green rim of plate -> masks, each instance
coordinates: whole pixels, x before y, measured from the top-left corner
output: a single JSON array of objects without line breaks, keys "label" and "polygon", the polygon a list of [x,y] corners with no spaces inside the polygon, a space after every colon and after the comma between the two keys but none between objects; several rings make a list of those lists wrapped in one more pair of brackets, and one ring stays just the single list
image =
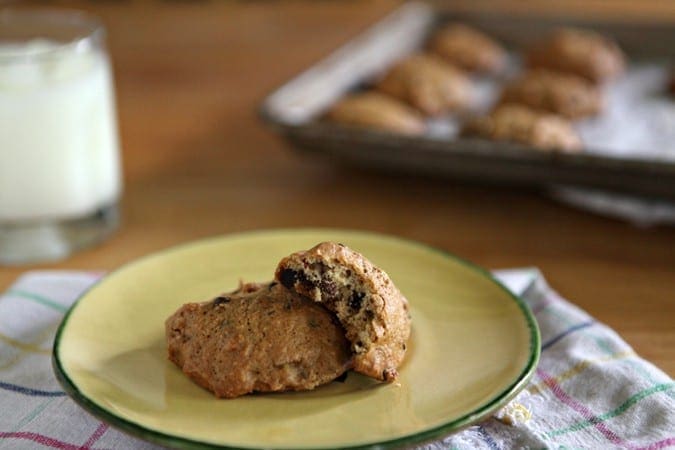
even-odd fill
[{"label": "green rim of plate", "polygon": [[[61,336],[67,326],[71,314],[89,292],[114,273],[144,260],[188,247],[226,238],[238,238],[277,233],[303,233],[314,232],[354,234],[388,239],[427,249],[444,255],[481,274],[495,284],[515,302],[525,317],[530,334],[530,356],[522,372],[512,384],[490,401],[463,416],[436,427],[416,433],[388,440],[347,447],[321,447],[321,450],[344,449],[385,449],[394,448],[427,442],[448,436],[481,420],[508,403],[528,383],[536,368],[540,357],[541,343],[539,328],[532,312],[522,299],[511,292],[487,270],[473,263],[444,250],[422,243],[394,236],[360,230],[325,228],[281,228],[249,231],[217,236],[189,242],[155,252],[125,264],[107,274],[80,295],[66,314],[57,331],[54,342],[52,356],[52,366],[57,379],[69,396],[84,409],[101,420],[124,432],[151,442],[179,449],[229,449],[263,450],[259,447],[239,447],[208,443],[160,432],[120,417],[100,406],[81,392],[62,367],[60,359],[60,348]],[[292,448],[275,450],[297,450]]]}]

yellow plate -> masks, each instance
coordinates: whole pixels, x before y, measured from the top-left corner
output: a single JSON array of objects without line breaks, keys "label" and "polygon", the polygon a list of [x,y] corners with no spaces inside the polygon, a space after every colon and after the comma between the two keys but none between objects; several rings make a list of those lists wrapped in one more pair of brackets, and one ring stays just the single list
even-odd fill
[{"label": "yellow plate", "polygon": [[[540,342],[536,323],[528,308],[485,271],[448,254],[423,245],[391,237],[355,231],[302,229],[251,232],[199,241],[150,255],[111,273],[82,296],[63,321],[56,337],[53,359],[55,372],[64,388],[83,408],[122,430],[160,444],[183,448],[239,447],[248,448],[333,448],[407,445],[444,436],[491,414],[515,395],[529,379],[538,361]],[[314,391],[246,396],[231,400],[219,400],[187,379],[166,357],[163,321],[184,302],[208,299],[221,292],[234,289],[241,280],[262,281],[271,279],[278,259],[294,251],[307,248],[323,240],[339,241],[366,255],[374,264],[385,270],[410,302],[413,328],[409,350],[396,384],[379,384],[352,372],[344,382],[334,382]]]}]

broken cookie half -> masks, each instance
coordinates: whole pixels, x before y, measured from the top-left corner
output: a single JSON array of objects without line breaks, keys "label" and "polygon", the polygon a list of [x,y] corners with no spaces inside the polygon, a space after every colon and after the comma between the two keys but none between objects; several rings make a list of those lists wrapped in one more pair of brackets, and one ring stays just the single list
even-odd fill
[{"label": "broken cookie half", "polygon": [[287,288],[323,305],[335,314],[344,329],[353,354],[353,367],[356,372],[384,381],[393,381],[398,375],[397,368],[403,361],[411,328],[408,302],[384,271],[376,267],[362,255],[341,244],[324,242],[308,250],[295,253],[281,260],[275,274],[276,279]]}]

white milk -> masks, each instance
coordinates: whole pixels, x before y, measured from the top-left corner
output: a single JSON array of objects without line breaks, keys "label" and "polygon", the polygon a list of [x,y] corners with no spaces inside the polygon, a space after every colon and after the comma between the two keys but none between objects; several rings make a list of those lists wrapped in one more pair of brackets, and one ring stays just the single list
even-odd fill
[{"label": "white milk", "polygon": [[[9,222],[70,219],[83,217],[94,212],[100,207],[114,203],[121,190],[120,169],[113,87],[109,59],[100,50],[88,49],[81,51],[66,47],[59,49],[56,45],[46,41],[33,41],[19,46],[0,43],[0,222]],[[20,54],[27,56],[19,62],[15,59],[8,63],[6,56]]]}]

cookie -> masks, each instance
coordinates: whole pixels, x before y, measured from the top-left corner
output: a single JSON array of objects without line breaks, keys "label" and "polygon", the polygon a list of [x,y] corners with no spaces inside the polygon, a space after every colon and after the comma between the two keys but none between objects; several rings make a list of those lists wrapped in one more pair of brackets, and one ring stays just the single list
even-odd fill
[{"label": "cookie", "polygon": [[596,83],[600,83],[618,77],[625,69],[625,56],[617,44],[612,40],[593,31],[567,28],[556,30],[541,42],[533,47],[527,55],[527,64],[531,67],[541,67],[575,74]]},{"label": "cookie", "polygon": [[282,259],[277,267],[275,277],[284,286],[319,303],[335,314],[345,330],[346,336],[351,345],[354,370],[379,380],[392,381],[399,375],[397,369],[404,359],[411,326],[408,302],[385,272],[376,267],[360,254],[341,244],[324,242],[306,251],[300,251]]},{"label": "cookie", "polygon": [[437,57],[430,54],[419,53],[410,56],[395,64],[375,86],[378,90],[406,102],[427,116],[434,116],[448,112],[466,108],[471,101],[471,80],[460,70]]},{"label": "cookie", "polygon": [[230,398],[254,392],[269,392],[310,389],[333,380],[350,368],[351,354],[341,326],[334,315],[318,304],[288,290],[275,281],[267,284],[244,284],[237,291],[219,296],[209,302],[185,304],[166,321],[166,336],[169,358],[190,378],[219,397]]},{"label": "cookie", "polygon": [[491,73],[496,73],[501,71],[505,68],[507,60],[507,53],[501,45],[489,36],[476,29],[460,23],[452,23],[446,25],[432,36],[430,43],[430,50],[457,66],[470,72]]},{"label": "cookie", "polygon": [[580,138],[569,121],[560,116],[538,112],[526,106],[511,104],[505,104],[499,106],[487,116],[477,118],[467,123],[462,131],[462,136],[474,136],[499,141],[509,141],[527,145],[544,150],[556,150],[569,153],[574,153],[582,151],[582,143]]},{"label": "cookie", "polygon": [[589,81],[576,75],[542,69],[535,69],[527,72],[506,86],[501,94],[500,103],[516,103],[525,105],[538,110],[550,112],[561,115],[569,119],[578,119],[599,114],[604,106],[600,90]]},{"label": "cookie", "polygon": [[349,95],[338,101],[326,114],[326,118],[330,121],[345,125],[380,130],[409,135],[415,135],[424,132],[425,124],[418,112],[398,100],[383,94],[375,92],[363,92]]}]

